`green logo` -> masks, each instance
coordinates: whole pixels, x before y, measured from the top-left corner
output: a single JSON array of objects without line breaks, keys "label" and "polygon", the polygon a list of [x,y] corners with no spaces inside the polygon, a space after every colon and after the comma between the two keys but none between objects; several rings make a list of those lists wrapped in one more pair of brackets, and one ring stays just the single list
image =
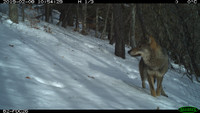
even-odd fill
[{"label": "green logo", "polygon": [[186,106],[185,107],[181,107],[177,110],[180,112],[185,113],[193,113],[198,112],[198,108],[190,106]]}]

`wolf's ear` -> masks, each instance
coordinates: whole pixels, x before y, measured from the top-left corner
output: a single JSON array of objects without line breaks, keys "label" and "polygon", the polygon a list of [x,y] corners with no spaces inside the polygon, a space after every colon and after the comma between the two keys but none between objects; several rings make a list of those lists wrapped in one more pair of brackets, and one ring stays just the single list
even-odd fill
[{"label": "wolf's ear", "polygon": [[159,48],[159,46],[156,41],[151,35],[148,40],[149,40],[149,42],[151,49],[155,50]]}]

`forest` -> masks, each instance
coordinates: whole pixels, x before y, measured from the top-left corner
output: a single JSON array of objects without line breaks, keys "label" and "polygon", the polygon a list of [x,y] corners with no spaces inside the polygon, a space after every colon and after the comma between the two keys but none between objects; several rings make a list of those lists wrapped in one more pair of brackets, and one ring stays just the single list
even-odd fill
[{"label": "forest", "polygon": [[[91,30],[95,31],[95,37],[104,40],[109,40],[109,44],[115,44],[115,55],[125,59],[125,46],[135,47],[143,41],[148,36],[152,36],[159,42],[162,47],[166,49],[171,61],[178,65],[183,66],[186,70],[183,76],[187,76],[192,82],[195,77],[199,83],[200,71],[200,31],[200,8],[199,4],[91,4],[40,4],[36,5],[20,4],[9,4],[9,17],[13,22],[18,23],[19,19],[19,13],[21,17],[22,17],[20,21],[29,20],[33,28],[37,29],[37,23],[43,20],[49,23],[53,23],[53,18],[52,14],[55,12],[59,12],[59,21],[55,24],[66,29],[69,25],[74,27],[74,31],[79,32],[83,35],[87,35]],[[24,10],[28,8],[31,12],[31,9],[39,13],[36,14],[31,14]],[[169,68],[174,69],[174,68],[171,64]],[[47,31],[50,32],[52,30],[47,28]],[[175,70],[178,72],[181,70]]]}]

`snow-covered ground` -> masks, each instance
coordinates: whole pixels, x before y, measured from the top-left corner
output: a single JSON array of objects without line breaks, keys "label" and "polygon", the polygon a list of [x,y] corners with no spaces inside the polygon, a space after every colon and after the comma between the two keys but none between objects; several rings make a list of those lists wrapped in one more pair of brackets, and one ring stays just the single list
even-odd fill
[{"label": "snow-covered ground", "polygon": [[[0,104],[0,109],[157,109],[158,107],[161,109],[177,109],[183,106],[194,106],[200,109],[200,84],[196,82],[192,83],[187,77],[171,70],[167,72],[163,81],[163,87],[169,98],[161,96],[157,97],[151,97],[148,85],[146,81],[147,88],[143,89],[141,86],[141,82],[138,70],[138,59],[128,55],[127,52],[130,48],[126,48],[126,59],[122,59],[114,55],[114,46],[108,44],[108,40],[102,40],[95,38],[92,36],[84,36],[70,28],[65,29],[57,26],[41,22],[37,26],[39,29],[32,28],[25,23],[13,24],[8,19],[0,23]],[[43,26],[47,26],[52,32],[50,33],[45,31],[46,27]]]}]

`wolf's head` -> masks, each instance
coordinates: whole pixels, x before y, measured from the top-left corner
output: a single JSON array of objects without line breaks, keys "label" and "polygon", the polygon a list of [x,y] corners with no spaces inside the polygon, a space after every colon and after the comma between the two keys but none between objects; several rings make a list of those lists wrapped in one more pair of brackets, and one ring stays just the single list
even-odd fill
[{"label": "wolf's head", "polygon": [[133,48],[127,52],[132,56],[142,56],[143,57],[145,55],[149,54],[150,50],[150,46],[147,44],[140,44],[138,47],[134,48]]},{"label": "wolf's head", "polygon": [[154,38],[150,36],[147,41],[140,44],[135,48],[133,48],[127,52],[132,56],[139,56],[137,55],[144,57],[146,57],[150,55],[152,51],[155,51],[161,47],[156,43],[156,42]]}]

